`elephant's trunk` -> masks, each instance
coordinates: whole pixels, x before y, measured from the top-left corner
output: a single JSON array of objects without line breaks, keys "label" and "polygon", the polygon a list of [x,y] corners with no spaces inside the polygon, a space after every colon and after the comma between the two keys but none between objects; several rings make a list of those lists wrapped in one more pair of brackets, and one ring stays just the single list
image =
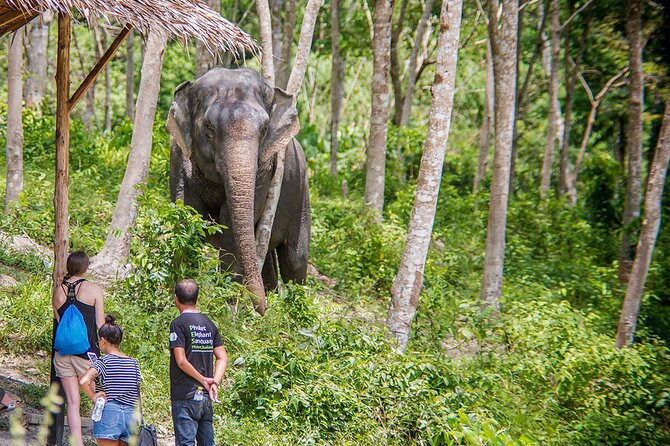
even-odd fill
[{"label": "elephant's trunk", "polygon": [[238,254],[237,260],[240,266],[248,290],[255,296],[254,301],[255,309],[262,316],[267,308],[265,292],[256,254],[256,247],[254,229],[254,202],[255,180],[257,168],[257,150],[240,149],[227,151],[231,158],[226,162],[228,167],[225,171],[225,180],[227,184],[227,199],[234,239]]}]

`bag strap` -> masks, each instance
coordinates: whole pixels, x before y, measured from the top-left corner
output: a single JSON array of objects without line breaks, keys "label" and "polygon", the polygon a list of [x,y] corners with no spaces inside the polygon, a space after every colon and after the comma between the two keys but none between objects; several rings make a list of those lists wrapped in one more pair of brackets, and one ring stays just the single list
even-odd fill
[{"label": "bag strap", "polygon": [[80,287],[77,289],[78,285],[79,285],[86,280],[82,278],[74,282],[69,282],[65,280],[62,281],[61,286],[65,294],[70,302],[74,302],[76,300]]},{"label": "bag strap", "polygon": [[140,424],[143,425],[144,423],[143,409],[140,382],[140,375],[139,364],[136,359],[135,359],[137,382],[138,401],[140,414]]}]

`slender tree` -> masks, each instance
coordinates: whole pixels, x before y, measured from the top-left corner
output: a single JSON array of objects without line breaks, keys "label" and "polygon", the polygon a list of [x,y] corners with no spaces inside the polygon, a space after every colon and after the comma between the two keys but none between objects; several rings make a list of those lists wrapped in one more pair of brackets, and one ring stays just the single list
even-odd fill
[{"label": "slender tree", "polygon": [[473,194],[478,191],[480,183],[486,176],[488,161],[491,132],[493,120],[494,96],[493,64],[490,41],[487,41],[487,48],[486,82],[484,111],[479,134],[479,153],[477,169],[474,180],[473,189]]},{"label": "slender tree", "polygon": [[373,69],[370,127],[370,133],[367,151],[365,192],[364,193],[364,202],[377,213],[377,218],[381,219],[384,203],[385,167],[389,107],[388,76],[390,53],[391,27],[391,20],[393,8],[393,0],[376,0],[374,10],[374,34],[372,43],[374,64]]},{"label": "slender tree", "polygon": [[39,108],[44,97],[44,93],[47,80],[47,73],[48,57],[47,53],[48,43],[49,27],[53,19],[53,11],[47,10],[29,24],[27,26],[26,53],[26,75],[24,87],[24,99],[26,107],[31,108]]},{"label": "slender tree", "polygon": [[[268,251],[271,230],[273,225],[280,194],[284,170],[285,147],[278,151],[277,155],[275,171],[269,186],[268,195],[256,228],[256,247],[259,269],[262,270]],[[294,105],[304,80],[307,63],[318,13],[323,0],[309,0],[304,14],[295,60],[287,85],[287,92],[293,96]],[[294,134],[298,131],[296,127]]]},{"label": "slender tree", "polygon": [[639,217],[642,198],[642,176],[641,172],[642,156],[643,109],[644,91],[644,76],[642,62],[642,37],[641,0],[632,0],[628,2],[627,33],[629,43],[630,63],[630,76],[626,152],[628,156],[628,167],[622,237],[620,251],[619,278],[622,282],[627,282],[631,266],[633,243],[636,234],[628,227],[634,220]]},{"label": "slender tree", "polygon": [[130,120],[134,120],[134,107],[135,103],[134,92],[134,85],[135,81],[134,74],[135,69],[134,64],[134,31],[131,30],[127,37],[126,58],[126,115]]},{"label": "slender tree", "polygon": [[[515,115],[517,65],[516,64],[518,13],[518,3],[514,0],[504,0],[500,3],[496,0],[489,0],[489,36],[491,43],[494,66],[494,81],[495,147],[485,255],[481,297],[485,304],[492,306],[497,310],[499,306],[499,299],[502,293],[506,225],[513,135],[513,126]],[[498,9],[501,4],[502,12],[498,20]]]},{"label": "slender tree", "polygon": [[644,216],[639,239],[618,326],[616,343],[617,347],[630,346],[633,340],[643,292],[661,222],[661,215],[663,191],[670,157],[670,96],[666,102],[662,126],[650,172],[646,190]]},{"label": "slender tree", "polygon": [[330,151],[330,174],[336,178],[338,174],[337,162],[339,143],[338,135],[344,90],[344,61],[340,53],[339,46],[340,32],[339,27],[340,5],[340,0],[331,0],[331,37],[332,45],[331,92],[331,135],[330,140],[331,144]]},{"label": "slender tree", "polygon": [[[214,53],[201,42],[197,40],[196,47],[196,77],[200,77],[216,65],[216,58]],[[221,12],[221,0],[205,0],[205,4],[211,9],[220,14]]]},{"label": "slender tree", "polygon": [[281,43],[280,66],[277,75],[278,79],[276,84],[282,88],[286,88],[291,69],[292,49],[294,33],[294,29],[296,24],[296,5],[297,1],[291,0],[285,2],[285,18],[283,22],[283,39]]},{"label": "slender tree", "polygon": [[404,250],[399,270],[391,290],[392,297],[388,313],[387,325],[395,337],[401,352],[405,350],[408,342],[410,328],[415,315],[422,285],[426,258],[431,238],[441,177],[452,115],[462,9],[462,0],[443,0],[440,18],[440,26],[436,72],[432,88],[433,96],[426,139],[417,183],[417,187]]},{"label": "slender tree", "polygon": [[23,29],[19,30],[12,34],[8,40],[7,87],[8,88],[7,101],[6,153],[6,165],[7,169],[5,198],[4,203],[6,213],[12,203],[18,199],[23,187],[23,146],[24,140],[22,118],[22,89]]},{"label": "slender tree", "polygon": [[109,280],[117,276],[129,254],[130,247],[131,229],[136,221],[138,206],[137,200],[141,192],[141,185],[146,184],[152,147],[153,127],[159,91],[163,55],[167,40],[166,34],[159,31],[151,31],[147,38],[146,51],[142,66],[136,109],[133,134],[131,140],[130,151],[126,169],[119,193],[115,210],[105,244],[101,252],[92,259],[91,270],[100,280]]},{"label": "slender tree", "polygon": [[261,62],[262,70],[262,74],[264,78],[270,85],[275,86],[275,73],[273,57],[272,27],[270,10],[268,0],[256,0],[256,8],[259,16],[260,28],[260,36],[262,51],[262,57]]},{"label": "slender tree", "polygon": [[558,102],[558,66],[560,47],[560,0],[551,0],[551,24],[550,28],[551,40],[550,73],[548,85],[549,99],[549,112],[545,150],[541,174],[540,194],[544,197],[549,189],[551,182],[552,167],[556,141],[558,133],[558,122],[559,117]]},{"label": "slender tree", "polygon": [[416,84],[419,76],[421,67],[419,66],[421,43],[426,35],[429,28],[431,14],[434,0],[426,0],[423,12],[418,24],[413,47],[409,57],[406,84],[402,101],[402,106],[401,115],[398,123],[401,127],[408,125],[413,101]]},{"label": "slender tree", "polygon": [[402,107],[404,94],[401,82],[401,74],[404,64],[401,65],[398,54],[398,46],[401,33],[405,25],[404,23],[408,0],[401,0],[398,18],[392,25],[391,32],[390,55],[390,74],[394,95],[394,110],[393,121],[396,126],[400,126],[400,118],[402,111]]}]

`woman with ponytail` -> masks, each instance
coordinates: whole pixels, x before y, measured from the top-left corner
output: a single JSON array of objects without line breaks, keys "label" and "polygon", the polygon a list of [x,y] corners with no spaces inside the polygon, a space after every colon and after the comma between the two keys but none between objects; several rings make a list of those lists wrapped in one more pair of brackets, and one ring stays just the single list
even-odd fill
[{"label": "woman with ponytail", "polygon": [[[132,435],[136,433],[139,425],[135,412],[139,399],[140,372],[137,360],[124,354],[120,349],[120,345],[123,339],[123,329],[116,323],[113,314],[108,314],[105,319],[105,323],[99,330],[99,343],[100,349],[104,354],[101,359],[94,362],[79,382],[87,394],[95,401],[101,396],[106,400],[101,419],[94,422],[93,435],[99,446],[127,445]],[[88,390],[95,378],[99,376],[103,391],[94,394]]]},{"label": "woman with ponytail", "polygon": [[85,251],[77,251],[70,254],[67,260],[67,273],[60,285],[54,292],[52,299],[52,303],[55,319],[59,324],[69,306],[73,306],[82,314],[88,338],[88,349],[85,348],[75,354],[55,351],[53,361],[56,374],[59,377],[65,393],[67,402],[67,419],[71,434],[72,444],[76,446],[83,446],[81,427],[79,380],[89,368],[93,360],[99,355],[97,330],[104,324],[104,316],[103,293],[101,287],[82,278],[89,266],[89,259]]}]

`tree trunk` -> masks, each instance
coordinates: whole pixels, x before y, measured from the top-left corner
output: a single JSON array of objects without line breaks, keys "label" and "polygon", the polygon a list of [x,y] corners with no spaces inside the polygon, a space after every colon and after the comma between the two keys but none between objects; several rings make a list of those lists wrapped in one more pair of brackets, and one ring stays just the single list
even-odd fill
[{"label": "tree trunk", "polygon": [[642,35],[641,12],[641,0],[631,0],[628,4],[628,10],[627,33],[629,42],[630,60],[630,72],[627,138],[628,168],[622,238],[620,250],[619,279],[623,282],[627,282],[633,256],[634,240],[637,234],[628,227],[640,214],[640,207],[642,198],[641,179],[643,116],[644,84],[644,76],[642,62]]},{"label": "tree trunk", "polygon": [[[216,65],[216,58],[214,53],[206,47],[203,43],[198,40],[196,43],[196,77],[200,77]],[[221,0],[204,0],[204,3],[211,9],[220,14],[221,12]]]},{"label": "tree trunk", "polygon": [[514,0],[502,0],[501,28],[498,33],[498,1],[492,0],[489,4],[489,34],[491,42],[494,65],[494,88],[495,100],[494,104],[495,122],[495,149],[488,222],[481,297],[485,304],[492,307],[497,311],[502,290],[507,210],[509,191],[511,156],[513,141],[513,125],[515,117],[515,93],[517,72],[516,65],[518,13],[518,3]]},{"label": "tree trunk", "polygon": [[571,205],[575,205],[577,201],[577,180],[578,176],[588,143],[598,108],[616,81],[626,73],[627,69],[624,69],[608,80],[602,89],[601,89],[594,98],[584,81],[584,85],[591,102],[591,108],[587,119],[583,137],[575,165],[572,175],[568,175],[566,185]]},{"label": "tree trunk", "polygon": [[477,170],[474,180],[473,189],[473,193],[477,193],[480,183],[486,176],[488,161],[491,131],[491,124],[493,120],[494,94],[493,64],[490,40],[487,44],[487,56],[486,79],[485,100],[482,124],[480,128],[479,151]]},{"label": "tree trunk", "polygon": [[[282,39],[282,23],[281,12],[283,0],[270,0],[271,15],[273,50],[273,55],[276,57],[281,55]],[[275,59],[274,69],[275,67],[275,78],[279,80],[279,73],[282,69],[284,60]],[[295,4],[297,0],[286,0],[294,4]]]},{"label": "tree trunk", "polygon": [[402,69],[398,54],[398,43],[404,24],[404,20],[407,4],[407,0],[402,0],[397,22],[392,27],[390,49],[390,74],[394,96],[394,110],[393,121],[396,126],[400,126],[400,117],[402,113],[402,107],[404,94],[401,82],[401,73]]},{"label": "tree trunk", "polygon": [[17,32],[13,33],[8,40],[7,80],[8,84],[6,138],[6,165],[7,169],[5,198],[4,203],[5,212],[8,212],[11,204],[18,199],[23,187],[23,150],[24,140],[22,118],[22,89],[23,35],[24,31],[21,27]]},{"label": "tree trunk", "polygon": [[135,103],[134,94],[134,32],[132,29],[128,35],[127,42],[126,73],[126,114],[132,122],[134,119],[134,105]]},{"label": "tree trunk", "polygon": [[27,27],[28,32],[26,50],[26,76],[24,88],[24,97],[26,108],[40,108],[44,95],[47,79],[48,54],[47,53],[48,46],[49,28],[53,18],[53,11],[47,10],[37,19],[32,21]]},{"label": "tree trunk", "polygon": [[560,48],[560,4],[559,0],[552,0],[551,15],[551,48],[550,73],[548,85],[549,101],[549,108],[547,134],[541,175],[540,196],[545,196],[550,187],[554,152],[558,129],[557,122],[559,118],[558,103],[558,64]]},{"label": "tree trunk", "polygon": [[618,327],[616,345],[620,348],[626,346],[630,346],[633,341],[638,316],[645,283],[649,269],[656,240],[660,226],[663,190],[670,158],[670,96],[666,103],[663,122],[653,162],[651,166],[645,201],[644,217],[630,277]]},{"label": "tree trunk", "polygon": [[399,122],[400,126],[408,126],[415,88],[418,78],[419,72],[417,67],[419,58],[421,43],[427,31],[434,0],[426,0],[423,12],[418,25],[414,45],[409,60],[407,77],[407,81],[403,98],[402,110]]},{"label": "tree trunk", "polygon": [[345,76],[344,61],[339,52],[339,41],[340,37],[339,22],[340,0],[331,0],[331,29],[332,51],[331,88],[331,137],[330,160],[330,174],[336,178],[338,175],[337,160],[339,144],[338,136],[344,90],[344,80]]},{"label": "tree trunk", "polygon": [[271,86],[275,86],[275,75],[273,57],[272,28],[270,10],[268,0],[256,0],[256,6],[259,17],[260,34],[262,53],[261,65],[262,67],[262,74],[264,78]]},{"label": "tree trunk", "polygon": [[370,131],[367,154],[366,169],[366,179],[364,197],[364,203],[377,213],[377,219],[381,220],[384,203],[385,165],[387,138],[389,106],[388,75],[390,56],[391,22],[393,7],[393,0],[376,0],[374,10],[374,35],[372,44],[373,48],[373,72],[371,106]]},{"label": "tree trunk", "polygon": [[[277,156],[275,172],[271,180],[265,205],[256,227],[256,249],[259,266],[261,272],[268,251],[271,229],[273,225],[280,194],[284,171],[285,147],[277,152]],[[310,50],[315,25],[322,0],[309,0],[303,18],[295,62],[289,78],[286,91],[293,96],[294,105],[305,77],[306,65]]]},{"label": "tree trunk", "polygon": [[[95,79],[86,92],[86,104],[83,119],[84,128],[88,131],[93,131],[94,123],[95,123],[96,128],[99,128],[97,117],[95,113]],[[72,36],[72,41],[78,58],[81,71],[81,76],[83,80],[86,77],[87,69],[81,49],[78,44],[78,40],[75,32]]]},{"label": "tree trunk", "polygon": [[[570,172],[569,154],[572,118],[572,112],[574,101],[574,92],[577,80],[577,73],[579,72],[588,39],[590,28],[591,10],[589,7],[589,12],[585,18],[578,51],[575,62],[574,67],[571,68],[569,49],[571,41],[570,31],[570,23],[567,23],[563,32],[565,33],[565,55],[566,97],[565,102],[563,143],[561,146],[561,155],[559,185],[559,193],[564,194],[569,190]],[[572,16],[572,11],[574,5],[572,1],[570,11]]]},{"label": "tree trunk", "polygon": [[153,127],[159,90],[163,55],[167,40],[166,35],[159,31],[151,31],[147,39],[146,52],[142,65],[142,70],[135,115],[134,127],[127,166],[121,186],[114,214],[103,250],[92,261],[90,271],[101,280],[108,280],[116,277],[128,256],[130,248],[131,229],[135,224],[138,208],[137,199],[141,193],[140,185],[146,184],[152,147]]},{"label": "tree trunk", "polygon": [[[112,108],[111,105],[111,68],[109,64],[106,64],[105,69],[105,125],[104,127],[105,131],[111,131]],[[108,45],[108,35],[105,28],[100,28],[100,33],[96,33],[94,27],[94,34],[96,37],[98,56],[100,59],[103,55]]]},{"label": "tree trunk", "polygon": [[286,16],[283,25],[283,38],[280,57],[281,57],[280,69],[278,71],[278,76],[277,85],[283,88],[286,88],[291,68],[292,50],[293,39],[296,22],[296,1],[288,0],[285,5],[285,12]]},{"label": "tree trunk", "polygon": [[444,0],[441,7],[439,41],[435,80],[432,87],[433,98],[430,113],[428,130],[418,178],[413,208],[408,228],[408,234],[399,270],[391,290],[392,297],[388,313],[387,325],[398,343],[399,350],[404,352],[407,346],[410,328],[415,315],[423,281],[424,268],[432,233],[439,189],[452,114],[462,8],[462,0]]}]

